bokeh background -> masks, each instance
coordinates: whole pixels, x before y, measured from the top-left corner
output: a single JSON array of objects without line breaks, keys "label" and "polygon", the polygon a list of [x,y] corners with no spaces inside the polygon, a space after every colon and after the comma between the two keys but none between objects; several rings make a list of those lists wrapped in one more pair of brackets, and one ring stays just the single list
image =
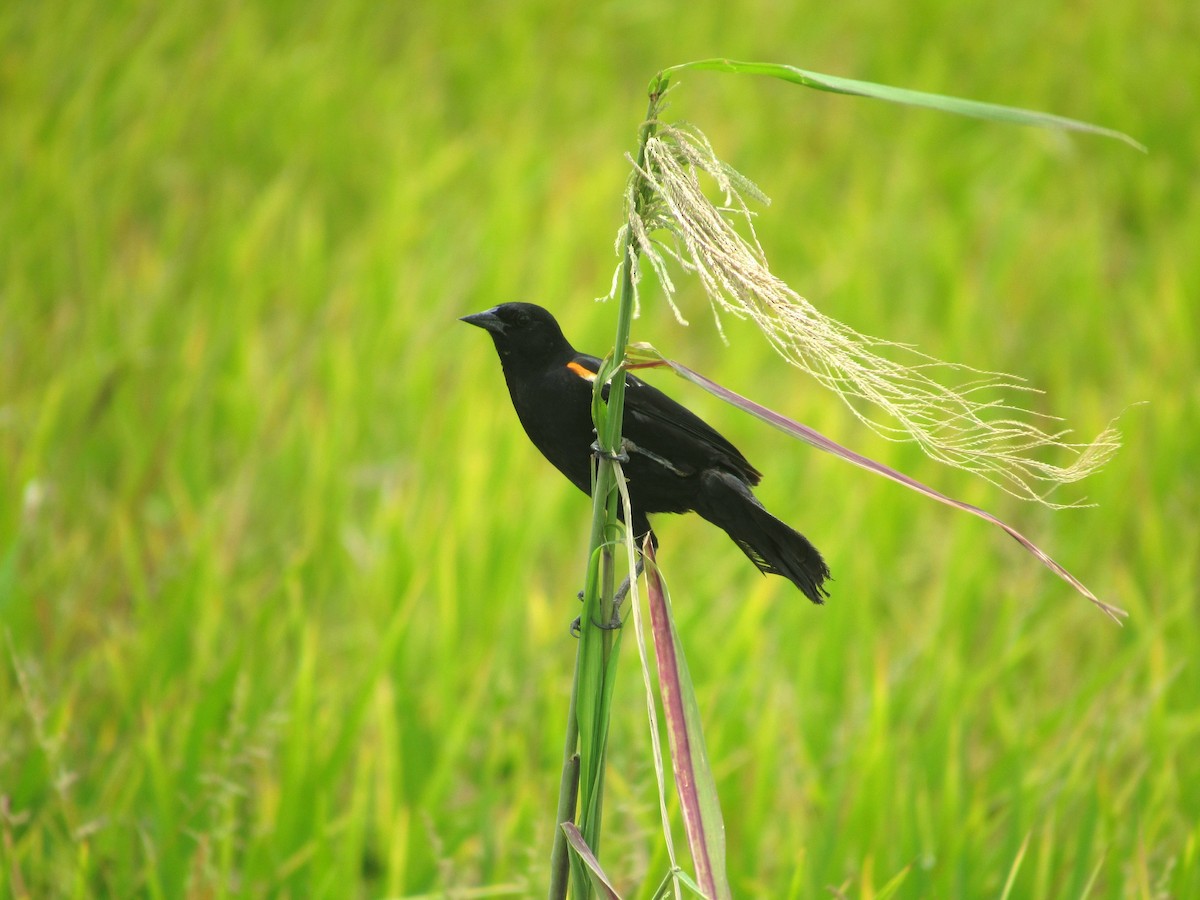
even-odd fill
[{"label": "bokeh background", "polygon": [[[756,225],[776,271],[826,312],[861,330],[987,369],[1016,372],[1047,393],[1030,398],[1089,438],[1117,414],[1127,444],[1114,464],[1062,500],[1086,497],[1099,506],[1051,514],[870,435],[840,403],[774,356],[753,328],[729,321],[723,345],[694,282],[680,278],[689,329],[677,325],[650,282],[633,336],[836,439],[1010,520],[1131,616],[1119,629],[996,530],[790,441],[664,374],[655,381],[713,420],[767,475],[759,495],[823,549],[837,578],[827,607],[810,608],[784,580],[761,578],[721,533],[690,517],[659,522],[662,548],[725,808],[731,878],[739,895],[936,897],[1183,897],[1200,895],[1200,629],[1197,624],[1200,490],[1197,164],[1200,7],[1173,1],[909,3],[485,2],[455,9],[429,3],[10,3],[0,10],[0,887],[9,897],[277,897],[534,896],[543,893],[575,641],[567,637],[587,539],[588,504],[529,447],[510,407],[490,342],[455,318],[515,298],[551,306],[579,347],[602,353],[611,341],[616,307],[592,302],[608,290],[624,180],[650,77],[662,66],[711,55],[760,60],[1061,113],[1129,131],[1151,149],[964,120],[728,75],[683,76],[669,115],[701,125],[720,153],[773,196]],[[627,895],[648,897],[666,870],[636,657],[627,646],[612,743],[604,863]]]}]

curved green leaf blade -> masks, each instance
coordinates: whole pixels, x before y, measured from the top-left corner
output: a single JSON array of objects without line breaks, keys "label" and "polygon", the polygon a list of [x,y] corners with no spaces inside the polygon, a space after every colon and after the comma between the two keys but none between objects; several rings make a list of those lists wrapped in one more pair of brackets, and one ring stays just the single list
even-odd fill
[{"label": "curved green leaf blade", "polygon": [[685,63],[665,69],[667,73],[688,70],[704,70],[769,76],[827,92],[865,97],[987,120],[1089,133],[1115,139],[1143,152],[1147,148],[1126,133],[1062,116],[1020,108],[895,87],[804,70],[789,65],[713,58]]},{"label": "curved green leaf blade", "polygon": [[598,896],[611,900],[621,900],[620,896],[603,871],[599,862],[585,841],[580,831],[573,823],[565,822],[561,826],[569,846],[585,868],[593,889]]}]

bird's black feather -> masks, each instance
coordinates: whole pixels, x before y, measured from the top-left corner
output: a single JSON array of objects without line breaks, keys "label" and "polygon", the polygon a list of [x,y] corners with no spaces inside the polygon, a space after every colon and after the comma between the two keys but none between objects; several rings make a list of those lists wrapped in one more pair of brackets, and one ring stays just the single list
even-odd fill
[{"label": "bird's black feather", "polygon": [[[643,380],[628,374],[622,431],[630,461],[623,464],[633,511],[632,527],[638,537],[650,531],[649,514],[695,512],[723,529],[760,571],[788,578],[815,603],[822,603],[829,571],[818,550],[803,536],[770,514],[750,491],[762,477],[737,448],[702,419]],[[541,307],[524,303],[507,303],[463,319],[488,331],[492,336],[516,412],[531,441],[556,468],[585,493],[590,493],[594,435],[590,406],[599,358],[577,352],[563,335],[554,317]]]}]

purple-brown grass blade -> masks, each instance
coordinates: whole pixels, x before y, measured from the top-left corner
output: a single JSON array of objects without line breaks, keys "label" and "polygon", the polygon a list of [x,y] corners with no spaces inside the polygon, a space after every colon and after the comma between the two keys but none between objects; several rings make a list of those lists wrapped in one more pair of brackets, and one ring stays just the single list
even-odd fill
[{"label": "purple-brown grass blade", "polygon": [[671,749],[671,759],[682,816],[698,883],[706,897],[724,900],[732,896],[725,869],[725,832],[715,782],[707,757],[698,707],[687,666],[672,620],[669,600],[658,571],[652,543],[648,535],[641,550],[645,556],[648,602],[661,696]]},{"label": "purple-brown grass blade", "polygon": [[678,375],[729,403],[812,446],[876,474],[894,481],[937,501],[980,517],[1002,529],[1043,564],[1119,624],[1128,613],[1124,610],[1101,600],[1077,578],[1019,531],[987,511],[968,503],[954,499],[904,474],[838,444],[813,429],[754,402],[718,384],[677,362],[667,359],[646,344],[631,348],[629,369],[668,367]]}]

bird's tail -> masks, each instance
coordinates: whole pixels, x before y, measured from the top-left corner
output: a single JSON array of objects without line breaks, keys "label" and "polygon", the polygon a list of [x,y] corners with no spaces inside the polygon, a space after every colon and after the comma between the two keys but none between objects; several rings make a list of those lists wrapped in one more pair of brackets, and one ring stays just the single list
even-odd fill
[{"label": "bird's tail", "polygon": [[709,470],[702,474],[703,488],[695,509],[703,518],[723,529],[762,573],[781,575],[790,580],[815,604],[822,604],[828,594],[822,583],[830,577],[830,571],[818,550],[808,539],[769,513],[742,481],[732,474],[715,470]]}]

